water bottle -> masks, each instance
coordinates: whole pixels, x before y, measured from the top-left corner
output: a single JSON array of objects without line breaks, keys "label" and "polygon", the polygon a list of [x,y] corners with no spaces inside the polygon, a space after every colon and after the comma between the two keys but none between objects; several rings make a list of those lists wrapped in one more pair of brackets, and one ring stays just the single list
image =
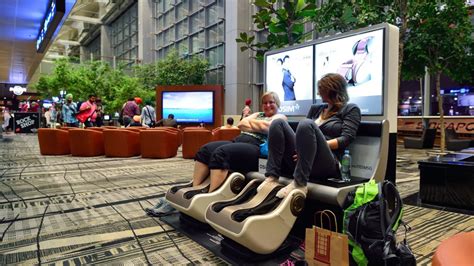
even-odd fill
[{"label": "water bottle", "polygon": [[351,175],[351,156],[349,152],[349,150],[345,150],[343,157],[342,155],[341,166],[341,177],[343,181],[348,182],[350,181]]}]

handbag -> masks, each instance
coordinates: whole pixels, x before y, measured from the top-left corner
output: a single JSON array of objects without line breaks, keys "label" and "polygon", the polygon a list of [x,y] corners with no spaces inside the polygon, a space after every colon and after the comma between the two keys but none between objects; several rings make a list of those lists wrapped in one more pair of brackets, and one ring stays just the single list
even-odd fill
[{"label": "handbag", "polygon": [[261,144],[260,145],[260,155],[263,157],[268,157],[268,140],[267,140]]},{"label": "handbag", "polygon": [[[329,210],[315,212],[315,225],[311,228],[307,228],[305,234],[305,259],[308,265],[349,265],[349,259],[348,238],[347,234],[337,233],[337,220],[335,214]],[[326,218],[329,229],[324,229],[323,218]],[[316,217],[320,216],[319,223],[320,227],[316,225]],[[332,224],[335,224],[335,231],[332,230]]]}]

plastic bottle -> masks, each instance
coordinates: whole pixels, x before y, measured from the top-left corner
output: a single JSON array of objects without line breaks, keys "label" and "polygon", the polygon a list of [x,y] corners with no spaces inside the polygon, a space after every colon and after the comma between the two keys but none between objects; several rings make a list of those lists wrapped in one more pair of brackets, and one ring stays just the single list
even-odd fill
[{"label": "plastic bottle", "polygon": [[349,150],[345,150],[344,154],[341,161],[341,177],[343,181],[348,182],[350,181],[351,177],[351,156],[349,152]]}]

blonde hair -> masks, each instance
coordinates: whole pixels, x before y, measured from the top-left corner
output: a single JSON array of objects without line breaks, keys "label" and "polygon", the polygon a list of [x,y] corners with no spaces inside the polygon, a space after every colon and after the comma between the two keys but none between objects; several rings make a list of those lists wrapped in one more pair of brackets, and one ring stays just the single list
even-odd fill
[{"label": "blonde hair", "polygon": [[281,103],[279,98],[278,94],[272,91],[267,91],[269,92],[264,93],[261,98],[261,103],[263,103],[263,99],[267,96],[272,96],[275,102],[275,103],[279,109]]}]

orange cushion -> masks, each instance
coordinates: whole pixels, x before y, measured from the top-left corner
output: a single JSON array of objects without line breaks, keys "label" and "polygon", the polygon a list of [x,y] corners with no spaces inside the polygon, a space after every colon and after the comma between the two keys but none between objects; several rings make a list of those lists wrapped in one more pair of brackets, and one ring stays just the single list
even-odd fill
[{"label": "orange cushion", "polygon": [[442,266],[451,265],[455,266],[470,265],[474,265],[474,232],[464,232],[455,235],[441,242],[441,243],[436,250],[434,255],[432,259],[432,266]]}]

